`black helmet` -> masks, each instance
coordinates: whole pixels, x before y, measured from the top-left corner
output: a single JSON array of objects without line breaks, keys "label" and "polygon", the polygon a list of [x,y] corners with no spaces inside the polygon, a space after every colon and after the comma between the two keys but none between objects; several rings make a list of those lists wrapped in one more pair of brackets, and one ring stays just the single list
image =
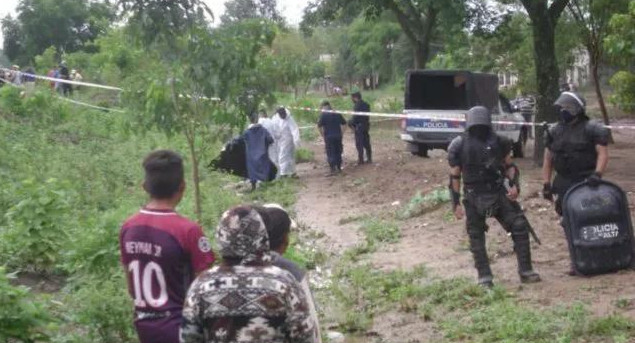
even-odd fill
[{"label": "black helmet", "polygon": [[466,124],[466,129],[469,129],[474,126],[480,125],[484,126],[491,127],[491,116],[490,112],[486,107],[480,106],[475,106],[470,109],[467,113]]},{"label": "black helmet", "polygon": [[571,110],[572,114],[576,116],[586,113],[585,112],[586,103],[585,100],[580,94],[573,92],[566,91],[561,93],[557,100],[554,102],[554,106],[565,108]]}]

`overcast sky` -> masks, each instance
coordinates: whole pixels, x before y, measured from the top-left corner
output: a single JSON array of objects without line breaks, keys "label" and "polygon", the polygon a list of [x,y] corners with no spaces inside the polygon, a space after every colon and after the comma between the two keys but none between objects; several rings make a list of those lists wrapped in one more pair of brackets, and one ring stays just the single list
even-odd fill
[{"label": "overcast sky", "polygon": [[[294,25],[298,24],[302,18],[303,10],[308,4],[309,0],[277,0],[279,9],[289,24]],[[0,8],[0,18],[4,18],[7,14],[11,14],[15,15],[15,9],[20,0],[0,0],[1,3]],[[212,10],[218,21],[224,10],[224,4],[227,0],[204,0]],[[0,48],[2,47],[3,41],[2,31],[0,31]]]}]

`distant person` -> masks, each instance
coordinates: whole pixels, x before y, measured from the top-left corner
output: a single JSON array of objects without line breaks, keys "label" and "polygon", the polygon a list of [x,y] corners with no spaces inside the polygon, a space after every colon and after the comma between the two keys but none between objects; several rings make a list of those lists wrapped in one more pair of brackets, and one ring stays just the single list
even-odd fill
[{"label": "distant person", "polygon": [[[70,80],[70,73],[65,61],[60,62],[59,71],[59,78],[63,80]],[[73,91],[72,86],[71,84],[63,82],[60,82],[59,88],[61,93],[65,96],[71,96]]]},{"label": "distant person", "polygon": [[288,259],[283,257],[290,243],[290,232],[292,227],[295,223],[291,219],[287,211],[277,204],[268,204],[263,206],[255,206],[254,209],[261,215],[268,232],[273,265],[290,272],[300,284],[305,294],[313,320],[316,324],[316,341],[321,343],[321,337],[318,317],[312,294],[310,288],[306,270],[303,269],[295,263]]},{"label": "distant person", "polygon": [[[545,137],[545,148],[543,164],[543,197],[553,202],[555,194],[555,211],[562,217],[562,203],[564,196],[571,187],[585,180],[589,180],[593,184],[601,179],[608,164],[608,145],[610,132],[601,122],[591,121],[586,114],[586,102],[582,96],[573,92],[563,92],[553,105],[558,109],[560,119],[558,123],[547,131]],[[575,275],[575,271],[572,267],[568,274]],[[555,169],[556,175],[552,181],[552,174]]]},{"label": "distant person", "polygon": [[17,65],[13,65],[11,69],[9,82],[10,81],[16,85],[21,85],[22,83],[22,76],[20,71],[20,67]]},{"label": "distant person", "polygon": [[[81,74],[79,69],[77,70],[73,69],[71,72],[71,80],[77,82],[81,82],[83,81],[83,77]],[[80,86],[78,85],[74,85],[74,90],[76,90],[76,91],[80,89]]]},{"label": "distant person", "polygon": [[290,112],[285,107],[279,107],[276,114],[272,119],[274,123],[277,136],[274,137],[278,145],[278,154],[277,163],[280,177],[296,177],[296,171],[295,150],[300,144],[300,134],[299,129]]},{"label": "distant person", "polygon": [[[370,123],[369,116],[365,115],[354,115],[350,121],[350,125],[354,130],[356,147],[358,154],[358,164],[360,165],[366,163],[372,163],[372,151],[369,132],[370,128]],[[354,104],[354,112],[370,112],[370,105],[362,99],[362,95],[357,91],[350,96]],[[364,152],[366,153],[367,160],[364,160]]]},{"label": "distant person", "polygon": [[250,117],[250,125],[243,135],[246,147],[246,167],[249,180],[254,191],[257,187],[258,183],[268,181],[271,170],[272,164],[269,158],[268,151],[268,147],[273,143],[273,139],[271,135],[264,126],[258,123],[258,115],[254,112]]},{"label": "distant person", "polygon": [[222,264],[206,271],[199,276],[189,289],[183,313],[183,323],[181,329],[181,343],[239,342],[244,343],[316,343],[316,324],[312,317],[306,296],[299,283],[290,272],[273,265],[267,229],[259,213],[249,206],[238,206],[224,213],[216,231],[216,239],[222,259]]},{"label": "distant person", "polygon": [[258,123],[261,125],[269,132],[273,139],[273,143],[269,146],[268,151],[269,157],[272,163],[275,165],[276,169],[279,169],[279,165],[277,164],[278,158],[278,143],[276,139],[279,135],[277,127],[271,118],[269,118],[265,109],[261,109],[259,112],[259,118]]},{"label": "distant person", "polygon": [[[58,77],[57,73],[58,74],[57,68],[58,67],[54,66],[47,72],[47,77],[52,78],[56,78]],[[55,81],[49,81],[50,88],[53,90],[56,90],[57,84],[57,82]]]},{"label": "distant person", "polygon": [[203,233],[199,225],[178,214],[175,209],[181,200],[185,191],[185,184],[182,158],[176,153],[168,150],[158,150],[149,154],[143,161],[145,176],[143,187],[150,196],[150,201],[139,212],[128,219],[123,225],[120,232],[120,241],[121,261],[127,276],[129,294],[134,299],[135,315],[135,326],[141,343],[179,343],[179,328],[182,321],[182,309],[186,293],[195,276],[210,267],[214,261],[210,243]]},{"label": "distant person", "polygon": [[341,114],[337,113],[331,112],[331,104],[327,101],[322,102],[322,111],[317,126],[325,144],[325,148],[327,159],[330,169],[330,175],[334,175],[342,171],[342,164],[343,142],[342,144],[343,132],[346,125],[346,121]]}]

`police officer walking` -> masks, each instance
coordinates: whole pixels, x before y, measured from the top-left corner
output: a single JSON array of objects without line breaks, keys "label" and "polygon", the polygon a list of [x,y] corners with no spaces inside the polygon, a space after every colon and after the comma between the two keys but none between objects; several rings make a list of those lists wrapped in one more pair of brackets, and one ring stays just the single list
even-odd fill
[{"label": "police officer walking", "polygon": [[[560,120],[556,125],[550,128],[545,136],[545,150],[543,164],[543,196],[548,200],[553,201],[556,194],[555,209],[558,214],[562,216],[562,201],[566,192],[574,185],[588,179],[593,183],[601,178],[608,164],[608,150],[609,130],[601,123],[594,121],[590,121],[585,112],[585,100],[578,94],[571,92],[563,92],[554,104],[559,112]],[[557,171],[552,183],[552,171]]]},{"label": "police officer walking", "polygon": [[[458,220],[466,216],[466,226],[470,244],[470,248],[478,274],[478,284],[488,288],[493,286],[493,278],[486,249],[486,240],[485,233],[487,229],[486,220],[489,216],[496,218],[505,230],[511,233],[518,264],[518,270],[521,283],[533,283],[541,280],[539,275],[532,268],[529,234],[531,228],[529,223],[516,200],[519,194],[519,170],[511,161],[512,142],[506,138],[498,135],[492,130],[490,110],[481,106],[477,106],[470,109],[467,114],[466,133],[454,139],[448,149],[448,161],[451,169],[449,186],[455,215]],[[460,182],[463,178],[465,198],[463,202],[465,211],[460,203]]]},{"label": "police officer walking", "polygon": [[[555,210],[562,217],[564,195],[573,186],[583,181],[588,180],[591,186],[599,182],[608,164],[608,152],[609,130],[601,123],[594,121],[590,121],[585,112],[585,100],[578,93],[564,91],[554,104],[559,114],[560,121],[548,130],[545,136],[545,150],[543,164],[543,197],[552,202],[555,194]],[[570,270],[568,275],[576,275],[573,265]],[[552,183],[552,171],[557,171]]]},{"label": "police officer walking", "polygon": [[[358,154],[358,164],[368,163],[372,163],[372,151],[369,133],[370,125],[369,116],[363,115],[354,115],[351,120],[349,125],[354,129],[356,147]],[[360,92],[356,92],[351,95],[351,98],[354,103],[354,112],[370,112],[370,105],[362,99]],[[366,151],[367,161],[364,160],[364,151]]]}]

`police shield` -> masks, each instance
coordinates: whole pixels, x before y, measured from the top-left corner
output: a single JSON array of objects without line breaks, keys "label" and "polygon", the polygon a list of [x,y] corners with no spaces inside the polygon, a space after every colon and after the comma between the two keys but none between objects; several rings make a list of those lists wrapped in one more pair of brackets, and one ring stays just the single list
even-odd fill
[{"label": "police shield", "polygon": [[611,272],[630,267],[633,260],[633,228],[627,198],[624,192],[615,184],[605,181],[600,181],[598,187],[592,187],[586,182],[579,183],[571,188],[565,195],[563,201],[563,218],[572,264],[577,273],[585,275],[593,275]]}]

